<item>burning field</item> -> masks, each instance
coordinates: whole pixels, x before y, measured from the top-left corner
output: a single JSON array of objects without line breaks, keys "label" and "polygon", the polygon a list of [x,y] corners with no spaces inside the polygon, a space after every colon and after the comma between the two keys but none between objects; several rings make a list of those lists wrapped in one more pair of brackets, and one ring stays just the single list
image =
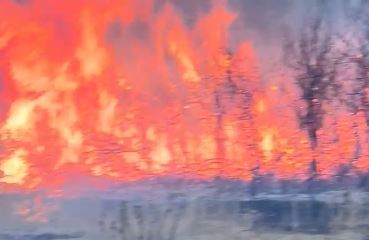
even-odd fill
[{"label": "burning field", "polygon": [[[86,218],[76,221],[84,226],[97,225],[97,219],[106,219],[97,213],[107,196],[114,191],[113,212],[128,211],[110,223],[108,235],[88,235],[87,239],[175,239],[178,234],[186,239],[201,239],[186,233],[195,233],[196,221],[209,223],[209,231],[216,235],[210,226],[233,229],[235,233],[218,239],[269,238],[250,231],[258,231],[265,226],[269,229],[294,232],[290,239],[303,238],[305,234],[328,234],[333,229],[355,227],[364,234],[369,234],[368,226],[360,221],[368,218],[359,214],[367,205],[366,197],[361,197],[359,203],[350,199],[369,189],[369,3],[364,0],[311,1],[307,3],[282,0],[278,4],[271,0],[84,0],[68,1],[46,0],[0,0],[0,189],[4,197],[0,209],[13,209],[3,216],[14,216],[10,225],[0,218],[6,230],[17,226],[28,231],[41,222],[56,229],[71,219],[77,204],[88,216],[88,211],[82,205],[91,204],[94,223]],[[0,234],[0,239],[63,239],[84,237],[86,229],[69,234]],[[347,197],[341,204],[319,200],[315,195],[335,190]],[[175,224],[178,220],[165,220],[172,213],[174,219],[187,219],[185,225],[170,227],[168,232],[151,232],[148,221],[164,231],[167,221]],[[197,209],[206,209],[215,202],[217,213],[213,220],[194,217]],[[298,197],[309,195],[309,204],[271,199],[273,194]],[[347,226],[337,218],[344,216],[347,206],[353,206],[350,217],[355,224]],[[334,223],[323,229],[311,225],[318,217]],[[159,200],[177,194],[186,194],[186,200]],[[261,194],[272,203],[252,202]],[[251,221],[251,229],[245,230],[238,223]],[[305,215],[318,209],[322,210],[307,220]],[[153,199],[158,200],[154,213],[150,206]],[[154,182],[155,187],[148,191],[141,189]],[[142,204],[128,207],[139,199],[146,199]],[[351,196],[347,189],[354,189],[359,192]],[[51,207],[43,201],[59,202]],[[240,215],[241,205],[249,209]],[[286,209],[286,213],[277,213],[280,208]],[[130,225],[131,218],[136,219],[134,226]],[[29,225],[17,222],[18,217]],[[276,214],[275,218],[261,217]],[[280,222],[278,226],[269,222]]]}]

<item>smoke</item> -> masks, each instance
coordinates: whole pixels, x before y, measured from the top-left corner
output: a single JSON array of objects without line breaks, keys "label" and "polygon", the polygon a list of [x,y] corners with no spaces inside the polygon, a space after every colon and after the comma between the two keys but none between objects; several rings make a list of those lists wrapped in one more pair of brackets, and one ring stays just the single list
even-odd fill
[{"label": "smoke", "polygon": [[163,5],[163,3],[168,2],[172,3],[175,7],[181,14],[186,25],[190,28],[194,26],[194,25],[201,17],[209,12],[212,6],[212,1],[210,0],[200,0],[202,1],[194,0],[189,0],[185,1],[179,0],[158,0],[156,1],[160,3],[158,5],[164,6]]}]

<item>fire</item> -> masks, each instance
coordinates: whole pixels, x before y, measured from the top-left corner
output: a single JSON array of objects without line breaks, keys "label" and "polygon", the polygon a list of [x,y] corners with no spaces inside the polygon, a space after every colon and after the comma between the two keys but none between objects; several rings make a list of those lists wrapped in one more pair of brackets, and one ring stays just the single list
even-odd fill
[{"label": "fire", "polygon": [[273,134],[272,134],[271,130],[267,130],[262,133],[262,139],[261,144],[260,144],[264,154],[264,157],[267,159],[271,159],[273,150],[274,150]]},{"label": "fire", "polygon": [[[177,6],[169,1],[158,7],[153,0],[138,1],[130,0],[98,1],[67,1],[35,0],[21,6],[12,1],[0,1],[0,76],[4,90],[1,100],[5,107],[5,113],[1,118],[0,136],[2,140],[1,162],[2,183],[31,188],[49,185],[60,185],[72,181],[66,177],[69,173],[112,179],[116,181],[135,181],[146,177],[176,174],[192,178],[210,178],[217,176],[250,180],[252,176],[251,170],[258,166],[262,174],[272,172],[279,178],[304,177],[312,157],[306,136],[300,129],[295,119],[295,113],[288,105],[293,97],[283,93],[277,79],[271,79],[269,85],[261,82],[260,63],[252,42],[247,39],[238,46],[231,47],[229,30],[238,15],[227,7],[226,1],[215,1],[207,13],[201,13],[193,24],[186,23]],[[323,151],[320,168],[331,173],[341,162],[339,156]],[[342,141],[340,146],[341,156],[348,158],[353,148],[353,142]],[[348,119],[342,117],[339,121],[338,132],[342,140],[346,135]],[[361,157],[354,165],[359,169],[366,169],[365,160]],[[357,121],[361,130],[364,123]],[[323,133],[327,139],[329,134]]]},{"label": "fire", "polygon": [[258,101],[257,106],[257,111],[260,113],[262,113],[266,111],[265,106],[265,104],[263,100],[259,100],[261,101]]},{"label": "fire", "polygon": [[8,183],[13,183],[20,184],[24,183],[24,179],[28,174],[28,169],[29,167],[27,163],[24,158],[26,157],[26,151],[25,151],[21,149],[17,149],[9,158],[2,162],[0,169],[3,173],[4,176],[0,179],[1,182]]},{"label": "fire", "polygon": [[25,100],[19,100],[21,101],[17,101],[12,104],[11,109],[9,113],[9,116],[3,127],[3,129],[15,134],[20,131],[24,130],[24,131],[28,130],[32,128],[32,123],[34,115],[33,113],[35,105],[34,102]]},{"label": "fire", "polygon": [[83,12],[81,15],[80,27],[81,31],[81,41],[80,45],[77,49],[75,54],[80,64],[80,74],[88,80],[92,77],[97,76],[101,74],[107,64],[107,54],[105,49],[99,43],[97,34],[94,25],[94,21],[88,12]]}]

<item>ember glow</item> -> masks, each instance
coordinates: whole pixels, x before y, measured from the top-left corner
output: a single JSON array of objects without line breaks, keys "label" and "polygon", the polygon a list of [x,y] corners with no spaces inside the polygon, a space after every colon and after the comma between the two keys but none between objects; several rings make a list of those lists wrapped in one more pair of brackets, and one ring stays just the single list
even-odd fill
[{"label": "ember glow", "polygon": [[[152,0],[74,1],[34,0],[22,5],[14,1],[0,1],[0,65],[1,93],[1,182],[4,188],[11,186],[33,189],[44,185],[58,186],[72,181],[67,174],[111,179],[115,181],[135,181],[151,176],[177,175],[189,178],[210,179],[217,176],[251,181],[255,168],[262,174],[272,173],[278,178],[307,178],[310,161],[315,157],[321,177],[332,175],[341,164],[348,163],[355,149],[354,133],[350,124],[355,119],[360,136],[365,136],[365,119],[360,115],[340,114],[326,117],[326,126],[318,131],[321,143],[316,151],[311,151],[305,129],[300,129],[292,105],[298,99],[296,86],[277,75],[262,82],[261,61],[252,41],[247,39],[229,51],[230,27],[238,15],[227,6],[226,1],[213,1],[209,11],[196,13],[198,17],[193,24],[188,24],[179,10],[167,0],[161,5]],[[364,148],[357,161],[352,163],[356,171],[368,171],[367,152]],[[334,137],[330,128],[333,121],[336,128]],[[333,138],[341,139],[333,144]]]}]

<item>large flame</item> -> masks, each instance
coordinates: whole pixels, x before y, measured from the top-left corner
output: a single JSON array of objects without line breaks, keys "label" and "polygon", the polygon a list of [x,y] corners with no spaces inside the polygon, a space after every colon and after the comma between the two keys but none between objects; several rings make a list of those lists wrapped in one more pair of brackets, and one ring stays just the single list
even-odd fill
[{"label": "large flame", "polygon": [[[187,24],[178,9],[167,1],[160,7],[154,0],[72,1],[33,0],[23,6],[12,1],[0,1],[0,77],[2,81],[2,101],[3,111],[1,126],[1,183],[31,188],[49,184],[62,184],[69,181],[66,176],[69,172],[124,181],[138,180],[146,177],[178,174],[186,177],[207,178],[218,176],[248,180],[252,178],[252,172],[257,166],[261,173],[273,173],[280,178],[304,177],[313,154],[310,150],[304,132],[300,131],[290,104],[292,97],[278,89],[278,78],[269,81],[267,85],[261,83],[258,58],[251,42],[245,41],[231,53],[227,52],[230,37],[227,31],[237,15],[228,9],[225,1],[216,1],[208,12],[198,13],[199,18],[191,26]],[[323,146],[318,161],[319,169],[328,174],[351,155],[355,144],[347,139],[353,139],[348,130],[350,118],[337,116],[337,133],[342,141],[332,146],[338,151],[325,151]],[[365,160],[358,160],[354,165],[359,169],[368,169]],[[329,143],[329,133],[319,132]],[[364,122],[357,121],[358,126],[363,126]]]}]

